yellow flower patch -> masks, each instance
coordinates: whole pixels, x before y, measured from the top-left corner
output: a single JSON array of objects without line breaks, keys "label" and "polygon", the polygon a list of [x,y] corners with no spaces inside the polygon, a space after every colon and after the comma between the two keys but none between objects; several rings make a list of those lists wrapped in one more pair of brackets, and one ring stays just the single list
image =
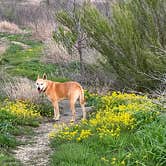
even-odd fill
[{"label": "yellow flower patch", "polygon": [[[145,96],[141,96],[133,94],[125,94],[114,92],[113,91],[112,95],[108,95],[101,97],[100,98],[100,102],[101,102],[97,108],[95,115],[89,120],[83,121],[79,124],[73,125],[66,127],[62,128],[62,130],[54,137],[56,138],[60,138],[64,140],[69,140],[82,141],[92,136],[96,136],[100,139],[105,139],[105,137],[117,137],[122,133],[120,132],[125,132],[136,128],[145,123],[149,123],[153,121],[156,117],[158,115],[157,106],[149,99]],[[122,165],[124,164],[122,161]]]},{"label": "yellow flower patch", "polygon": [[16,117],[25,118],[37,118],[41,117],[39,113],[36,110],[34,105],[32,104],[27,103],[24,101],[22,101],[18,100],[14,102],[6,100],[5,103],[5,105],[0,108],[3,109],[7,111],[8,111],[14,115],[18,116]]},{"label": "yellow flower patch", "polygon": [[87,138],[91,135],[92,135],[91,130],[85,130],[83,129],[80,134],[80,136],[76,139],[79,141],[80,141]]}]

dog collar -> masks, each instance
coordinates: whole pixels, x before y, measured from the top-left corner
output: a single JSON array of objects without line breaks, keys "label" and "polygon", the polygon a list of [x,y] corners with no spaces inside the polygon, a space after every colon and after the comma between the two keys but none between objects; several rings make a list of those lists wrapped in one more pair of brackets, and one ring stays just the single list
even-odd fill
[{"label": "dog collar", "polygon": [[43,90],[41,91],[44,92],[45,94],[45,92],[47,88],[47,87]]}]

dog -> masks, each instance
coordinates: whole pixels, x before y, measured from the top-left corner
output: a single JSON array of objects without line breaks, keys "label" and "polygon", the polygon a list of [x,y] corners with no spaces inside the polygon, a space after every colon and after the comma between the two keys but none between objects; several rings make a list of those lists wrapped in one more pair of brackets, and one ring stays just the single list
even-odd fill
[{"label": "dog", "polygon": [[47,78],[46,74],[44,74],[42,79],[41,77],[40,79],[39,74],[36,81],[36,86],[39,93],[45,93],[50,101],[51,101],[54,108],[54,120],[57,121],[60,119],[59,107],[58,102],[64,99],[68,99],[69,100],[70,108],[72,113],[72,117],[71,121],[73,121],[74,122],[76,118],[75,108],[75,104],[78,98],[79,98],[80,104],[82,108],[83,118],[84,119],[86,119],[85,101],[84,96],[84,91],[82,87],[79,83],[70,81],[68,82],[61,83],[59,82],[54,82],[50,80],[47,80]]}]

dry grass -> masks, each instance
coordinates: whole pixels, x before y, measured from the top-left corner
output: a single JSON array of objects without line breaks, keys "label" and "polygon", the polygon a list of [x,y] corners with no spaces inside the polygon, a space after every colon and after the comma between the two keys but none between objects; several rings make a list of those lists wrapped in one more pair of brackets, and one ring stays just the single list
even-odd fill
[{"label": "dry grass", "polygon": [[53,39],[47,39],[49,40],[45,40],[44,43],[44,50],[43,48],[44,56],[42,57],[42,61],[48,63],[62,63],[71,62],[72,60],[76,60],[76,57],[74,56],[69,55],[65,49],[64,50],[63,46],[56,44],[55,41],[51,40]]},{"label": "dry grass", "polygon": [[23,32],[16,24],[6,21],[1,21],[0,24],[0,32],[15,33],[13,34],[19,33],[23,33]]},{"label": "dry grass", "polygon": [[[65,62],[65,63],[69,62],[69,63],[73,61],[79,61],[79,56],[77,52],[78,51],[73,51],[75,52],[71,55],[69,55],[69,54],[65,48],[62,45],[58,44],[50,37],[50,38],[44,41],[44,47],[43,51],[44,56],[42,57],[42,61],[46,62],[47,63],[61,63]],[[100,59],[102,58],[100,53],[92,49],[90,49],[86,48],[88,49],[83,49],[83,57],[84,63],[91,64],[97,64]]]},{"label": "dry grass", "polygon": [[42,41],[49,39],[52,37],[52,33],[54,29],[55,25],[54,27],[54,23],[48,22],[46,20],[42,20],[41,22],[41,19],[38,23],[38,21],[32,22],[27,24],[29,28],[30,27],[32,30],[32,34],[34,38]]},{"label": "dry grass", "polygon": [[37,91],[35,88],[35,86],[34,82],[26,78],[13,78],[9,76],[5,75],[3,74],[5,73],[1,73],[0,76],[1,81],[0,84],[0,95],[8,98],[12,100],[17,100],[15,99],[24,100],[28,100],[35,103],[39,103],[41,100]]}]

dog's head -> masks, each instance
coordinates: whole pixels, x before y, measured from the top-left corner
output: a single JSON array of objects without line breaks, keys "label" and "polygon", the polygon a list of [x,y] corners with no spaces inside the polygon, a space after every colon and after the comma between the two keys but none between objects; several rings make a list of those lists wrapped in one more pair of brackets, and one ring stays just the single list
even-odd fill
[{"label": "dog's head", "polygon": [[36,86],[39,93],[44,92],[46,90],[47,86],[47,78],[46,74],[44,74],[42,79],[41,77],[40,79],[39,74],[36,81]]}]

